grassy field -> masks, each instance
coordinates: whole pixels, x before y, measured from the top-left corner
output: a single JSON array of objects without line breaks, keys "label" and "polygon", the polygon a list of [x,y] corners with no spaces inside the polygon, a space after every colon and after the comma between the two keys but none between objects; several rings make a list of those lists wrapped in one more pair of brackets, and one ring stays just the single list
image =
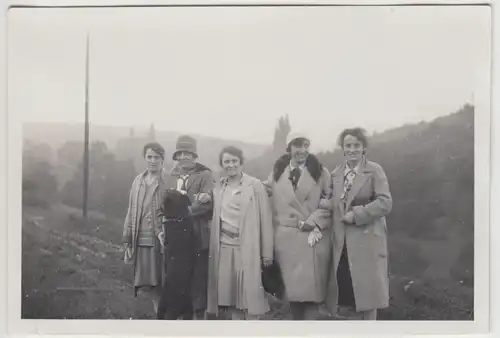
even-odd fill
[{"label": "grassy field", "polygon": [[[89,224],[83,224],[79,211],[59,204],[48,210],[27,207],[23,212],[22,301],[22,317],[30,319],[149,319],[153,317],[153,309],[151,303],[141,298],[134,298],[132,288],[132,271],[130,266],[123,263],[123,255],[119,249],[122,228],[120,220],[106,218],[102,215],[91,213]],[[391,268],[391,306],[379,312],[379,320],[473,320],[473,284],[447,279],[417,278],[408,272],[402,275],[398,271],[408,271],[408,263],[402,255]],[[274,320],[282,320],[291,319],[287,304],[271,299],[272,309],[265,319]],[[390,245],[400,245],[403,249],[408,243],[394,243]],[[323,317],[317,319],[340,319]]]}]

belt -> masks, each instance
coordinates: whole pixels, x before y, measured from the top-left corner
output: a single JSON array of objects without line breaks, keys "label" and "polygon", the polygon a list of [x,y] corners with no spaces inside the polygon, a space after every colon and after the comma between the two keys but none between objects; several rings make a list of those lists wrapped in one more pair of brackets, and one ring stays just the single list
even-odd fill
[{"label": "belt", "polygon": [[221,233],[222,233],[233,239],[238,238],[239,238],[239,234],[232,232],[229,231],[222,228],[221,229]]}]

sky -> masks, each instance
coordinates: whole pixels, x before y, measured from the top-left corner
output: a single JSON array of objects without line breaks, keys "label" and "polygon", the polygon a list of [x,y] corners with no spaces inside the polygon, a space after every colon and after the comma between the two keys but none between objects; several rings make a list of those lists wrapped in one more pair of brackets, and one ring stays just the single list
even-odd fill
[{"label": "sky", "polygon": [[261,143],[271,143],[278,118],[288,113],[293,131],[303,131],[311,137],[313,150],[333,149],[337,134],[344,128],[356,126],[379,132],[405,124],[426,121],[454,112],[467,102],[472,103],[487,77],[485,63],[490,51],[490,11],[488,7],[419,6],[415,7],[269,7],[50,9],[15,9],[8,12],[9,114],[15,114],[30,122],[84,122],[85,49],[87,32],[90,37],[90,72],[89,91],[91,124],[148,127],[153,122],[157,130],[167,130]]}]

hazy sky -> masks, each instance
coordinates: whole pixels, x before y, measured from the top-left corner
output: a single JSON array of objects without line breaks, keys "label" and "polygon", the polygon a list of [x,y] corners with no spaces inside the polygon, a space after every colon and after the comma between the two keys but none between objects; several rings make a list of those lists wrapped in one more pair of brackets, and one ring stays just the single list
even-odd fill
[{"label": "hazy sky", "polygon": [[315,150],[331,148],[339,131],[345,127],[360,125],[371,131],[378,131],[451,113],[465,103],[472,101],[479,82],[486,79],[484,60],[489,52],[490,30],[489,8],[485,7],[296,7],[72,9],[19,9],[11,11],[9,17],[9,114],[21,114],[24,121],[82,122],[84,114],[85,35],[88,30],[91,37],[90,111],[92,124],[148,127],[153,121],[158,130],[189,132],[270,144],[278,116],[288,113],[293,129],[308,132]]}]

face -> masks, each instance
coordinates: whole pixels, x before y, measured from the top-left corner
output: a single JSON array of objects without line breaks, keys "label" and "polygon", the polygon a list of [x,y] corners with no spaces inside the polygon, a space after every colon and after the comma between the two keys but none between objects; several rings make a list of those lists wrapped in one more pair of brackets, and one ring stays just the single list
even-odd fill
[{"label": "face", "polygon": [[351,135],[347,135],[345,136],[343,144],[344,156],[347,161],[353,162],[357,162],[361,161],[363,154],[365,149],[362,142],[355,137]]},{"label": "face", "polygon": [[290,149],[291,157],[296,163],[301,164],[305,162],[309,153],[310,141],[304,139],[302,140],[298,140],[290,144]]},{"label": "face", "polygon": [[162,167],[163,163],[162,157],[157,153],[151,149],[149,147],[146,152],[145,157],[148,167],[149,171],[154,173],[160,171]]},{"label": "face", "polygon": [[194,163],[195,159],[195,155],[193,153],[189,152],[182,151],[177,154],[176,159],[181,167],[191,167]]},{"label": "face", "polygon": [[224,171],[227,175],[229,177],[233,177],[238,175],[241,174],[242,165],[239,157],[233,155],[228,153],[224,153],[222,159],[222,167]]}]

